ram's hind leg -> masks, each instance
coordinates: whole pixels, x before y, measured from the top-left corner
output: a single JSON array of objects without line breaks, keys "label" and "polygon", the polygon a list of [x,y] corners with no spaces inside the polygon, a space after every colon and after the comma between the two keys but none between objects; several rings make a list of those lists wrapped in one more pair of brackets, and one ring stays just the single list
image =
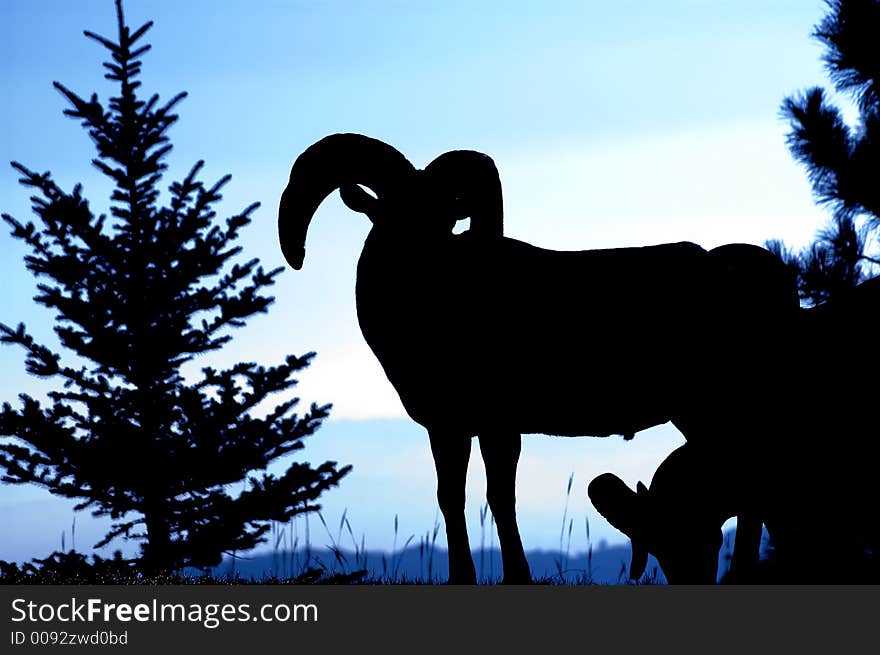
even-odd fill
[{"label": "ram's hind leg", "polygon": [[438,503],[445,521],[448,547],[449,577],[449,584],[476,584],[476,574],[470,549],[465,518],[465,491],[466,477],[471,448],[471,436],[455,432],[436,430],[429,430],[429,436],[437,474],[437,493]]},{"label": "ram's hind leg", "polygon": [[515,505],[515,486],[517,465],[521,447],[521,436],[516,433],[480,434],[480,447],[485,464],[487,480],[487,500],[497,526],[502,555],[505,584],[527,584],[531,582],[531,577],[517,525]]}]

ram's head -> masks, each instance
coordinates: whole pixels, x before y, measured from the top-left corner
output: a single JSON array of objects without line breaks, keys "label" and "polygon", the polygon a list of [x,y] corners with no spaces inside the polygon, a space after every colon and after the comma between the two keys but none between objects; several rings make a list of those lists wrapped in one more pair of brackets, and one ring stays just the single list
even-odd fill
[{"label": "ram's head", "polygon": [[339,189],[341,198],[350,209],[366,214],[377,229],[400,238],[431,238],[450,235],[456,221],[471,218],[470,233],[476,238],[501,236],[503,227],[501,188],[497,170],[491,158],[479,152],[464,150],[451,151],[436,158],[423,170],[418,170],[397,150],[384,142],[358,134],[336,134],[321,139],[303,152],[293,164],[288,185],[282,194],[279,210],[279,234],[282,250],[287,261],[295,269],[301,268],[304,259],[306,234],[312,217],[320,204],[334,190]]}]

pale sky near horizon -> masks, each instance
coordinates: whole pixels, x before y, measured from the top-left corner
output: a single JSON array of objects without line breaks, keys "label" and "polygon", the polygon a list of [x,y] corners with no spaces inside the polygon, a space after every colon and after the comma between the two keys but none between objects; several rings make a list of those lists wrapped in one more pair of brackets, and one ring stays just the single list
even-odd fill
[{"label": "pale sky near horizon", "polygon": [[[130,27],[154,19],[142,74],[143,94],[190,92],[179,108],[165,186],[205,158],[204,180],[232,174],[221,209],[228,215],[258,199],[263,205],[241,239],[247,257],[258,256],[267,268],[282,264],[275,227],[277,201],[295,156],[329,132],[362,132],[394,144],[418,166],[455,147],[481,150],[496,159],[504,187],[506,234],[547,248],[582,249],[689,240],[708,247],[734,241],[759,244],[779,236],[794,246],[807,243],[827,217],[812,201],[806,176],[788,154],[779,107],[785,95],[826,82],[812,28],[825,12],[821,0],[509,3],[505,2],[263,2],[130,0],[125,5]],[[323,204],[312,225],[303,272],[285,271],[273,291],[277,301],[268,314],[253,320],[211,364],[247,360],[270,364],[290,352],[318,351],[314,365],[300,376],[303,401],[333,402],[332,420],[306,446],[304,459],[351,462],[356,470],[324,503],[338,517],[344,507],[373,547],[390,548],[393,514],[404,516],[415,534],[430,528],[434,520],[433,473],[425,432],[406,418],[399,401],[359,333],[354,310],[354,269],[369,223],[345,209],[335,195]],[[50,83],[56,79],[78,93],[108,95],[101,68],[106,51],[82,35],[83,28],[112,37],[116,22],[112,0],[5,0],[0,7],[0,57],[7,100],[0,105],[0,162],[14,160],[51,173],[66,189],[81,181],[95,209],[106,211],[107,184],[89,164],[93,154],[87,133],[60,112],[67,106]],[[625,444],[611,440],[526,438],[518,496],[526,548],[556,547],[568,474],[578,476],[570,513],[591,520],[593,538],[622,539],[592,511],[583,491],[591,476],[606,470],[644,481],[681,437],[666,425]],[[58,533],[70,527],[70,510],[39,489],[0,486],[0,516],[16,533],[0,542],[0,559],[22,559],[58,548]],[[0,273],[5,293],[0,322],[24,322],[37,337],[53,343],[51,314],[33,304],[34,282],[22,265],[23,247],[0,229]],[[21,351],[0,347],[0,401],[13,401],[20,390],[38,393],[43,387],[23,372]],[[0,210],[25,221],[30,217],[28,195],[12,169],[0,170]],[[482,483],[476,454],[468,512],[473,525]],[[85,516],[76,529],[87,536]]]}]

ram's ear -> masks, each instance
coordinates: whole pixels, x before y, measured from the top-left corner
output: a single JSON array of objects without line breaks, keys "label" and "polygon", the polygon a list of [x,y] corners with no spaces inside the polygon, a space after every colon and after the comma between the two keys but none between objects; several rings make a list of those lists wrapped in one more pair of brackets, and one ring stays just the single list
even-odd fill
[{"label": "ram's ear", "polygon": [[350,209],[357,212],[366,214],[373,221],[375,212],[378,205],[378,199],[370,194],[363,188],[355,183],[348,185],[344,185],[340,187],[340,196],[344,204]]}]

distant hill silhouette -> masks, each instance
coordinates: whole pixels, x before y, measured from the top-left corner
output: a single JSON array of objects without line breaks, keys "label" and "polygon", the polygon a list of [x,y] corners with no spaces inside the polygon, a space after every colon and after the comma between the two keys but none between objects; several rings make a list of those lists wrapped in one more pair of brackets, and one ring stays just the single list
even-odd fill
[{"label": "distant hill silhouette", "polygon": [[[325,568],[329,571],[342,573],[363,569],[368,571],[366,579],[377,582],[440,583],[446,582],[448,574],[446,549],[435,548],[432,555],[415,545],[393,554],[377,551],[368,551],[357,559],[353,550],[339,550],[339,558],[330,548],[316,548],[311,551],[312,565]],[[581,552],[567,556],[562,552],[537,550],[526,553],[535,582],[550,582],[615,584],[627,582],[630,556],[629,544],[611,546],[594,550],[590,559],[586,553]],[[233,560],[229,558],[212,572],[216,575],[235,575],[256,580],[278,577],[282,578],[291,577],[304,570],[305,552],[297,551],[292,557],[289,551],[267,552]],[[500,584],[503,573],[500,550],[496,549],[473,553],[478,579],[482,584],[490,580]],[[665,584],[665,579],[656,560],[652,557],[646,570],[646,579]]]},{"label": "distant hill silhouette", "polygon": [[[368,571],[366,579],[374,582],[441,583],[448,577],[446,549],[435,548],[432,553],[415,545],[393,554],[377,551],[369,551],[357,558],[351,550],[338,550],[338,556],[329,547],[311,549],[311,565],[325,568],[329,571],[343,573],[364,569]],[[629,544],[596,547],[590,557],[585,551],[567,555],[557,551],[534,550],[526,553],[535,581],[539,583],[596,584],[627,584],[631,551]],[[220,576],[233,574],[248,579],[258,580],[293,577],[305,569],[305,551],[294,552],[280,551],[265,552],[234,560],[227,558],[222,565],[213,570],[213,574]],[[501,552],[497,549],[478,551],[473,554],[479,580],[482,584],[490,580],[500,584],[502,575]],[[644,578],[640,582],[665,584],[666,580],[655,558],[650,557]]]},{"label": "distant hill silhouette", "polygon": [[[381,551],[368,551],[357,558],[352,550],[340,549],[337,556],[329,547],[313,547],[310,552],[312,567],[324,567],[330,573],[347,573],[362,569],[367,569],[366,580],[371,582],[412,583],[444,583],[448,575],[446,550],[441,548],[430,549],[411,546],[393,554]],[[602,540],[593,550],[590,557],[585,551],[568,554],[551,550],[535,550],[526,553],[533,577],[537,583],[594,584],[629,584],[630,543],[609,545]],[[227,557],[222,565],[211,571],[216,576],[234,575],[257,581],[269,579],[294,577],[305,570],[306,553],[303,548],[292,553],[285,550],[258,553],[234,559]],[[473,556],[479,581],[501,583],[502,574],[501,552],[497,549],[473,550]],[[666,584],[666,579],[656,559],[652,555],[640,583]],[[719,555],[719,570],[721,575],[727,570],[728,558],[732,550],[734,529],[724,534],[724,544]]]}]

